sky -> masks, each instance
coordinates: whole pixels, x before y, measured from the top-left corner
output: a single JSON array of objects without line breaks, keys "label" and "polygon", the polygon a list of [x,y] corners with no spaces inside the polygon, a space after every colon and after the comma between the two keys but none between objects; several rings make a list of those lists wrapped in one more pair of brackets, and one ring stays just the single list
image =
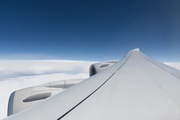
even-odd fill
[{"label": "sky", "polygon": [[0,119],[6,117],[8,100],[11,93],[16,90],[59,80],[86,78],[88,77],[88,70],[90,65],[98,61],[115,60],[122,59],[130,49],[139,48],[141,52],[154,59],[180,69],[180,46],[180,1],[178,0],[106,0],[0,0],[0,96],[4,96],[0,98]]},{"label": "sky", "polygon": [[180,7],[180,0],[102,0],[35,0],[30,0],[26,1],[22,0],[0,0],[0,59],[23,60],[59,60],[57,59],[68,60],[103,61],[123,58],[128,51],[135,48],[139,48],[142,52],[156,60],[164,62],[180,62],[180,56],[179,54],[180,50]]}]

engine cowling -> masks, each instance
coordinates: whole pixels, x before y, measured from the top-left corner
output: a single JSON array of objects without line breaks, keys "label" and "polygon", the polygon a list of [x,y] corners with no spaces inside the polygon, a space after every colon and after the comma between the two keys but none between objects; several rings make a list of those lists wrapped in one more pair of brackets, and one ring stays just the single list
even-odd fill
[{"label": "engine cowling", "polygon": [[113,65],[120,60],[111,60],[109,61],[102,62],[96,63],[91,65],[89,69],[89,76],[90,76],[94,75],[103,70]]},{"label": "engine cowling", "polygon": [[43,85],[31,87],[15,91],[10,95],[8,106],[8,112],[7,114],[8,116],[14,114],[31,107],[59,93],[80,82],[85,79],[74,79],[72,80],[63,80],[55,82],[48,83]]}]

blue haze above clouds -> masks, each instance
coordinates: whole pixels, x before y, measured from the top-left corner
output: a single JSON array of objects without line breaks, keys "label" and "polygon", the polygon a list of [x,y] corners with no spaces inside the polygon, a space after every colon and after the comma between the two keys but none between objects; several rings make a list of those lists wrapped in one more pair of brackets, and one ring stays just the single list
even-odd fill
[{"label": "blue haze above clouds", "polygon": [[176,62],[180,61],[179,53],[180,49],[179,45],[180,45],[180,1],[176,0],[115,0],[111,1],[105,0],[75,0],[52,0],[54,1],[46,0],[32,0],[28,1],[20,0],[12,1],[14,0],[5,0],[0,2],[0,59],[59,59],[78,60],[103,61],[113,59],[120,59],[130,50],[139,47],[142,52],[157,60],[167,62]]},{"label": "blue haze above clouds", "polygon": [[175,62],[180,62],[180,46],[180,0],[116,0],[111,1],[103,0],[50,0],[32,0],[28,1],[22,0],[1,0],[0,3],[0,92],[0,96],[4,96],[0,100],[0,119],[6,117],[7,105],[9,94],[15,90],[59,80],[69,79],[84,78],[88,77],[88,68],[95,61],[103,61],[123,58],[128,51],[138,47],[143,53],[156,60],[164,62],[172,62],[167,64],[180,69],[180,64]]}]

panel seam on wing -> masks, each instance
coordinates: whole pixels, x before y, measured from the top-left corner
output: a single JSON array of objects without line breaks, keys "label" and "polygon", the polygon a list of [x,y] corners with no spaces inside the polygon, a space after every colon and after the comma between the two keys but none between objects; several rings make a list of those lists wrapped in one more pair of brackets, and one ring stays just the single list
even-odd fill
[{"label": "panel seam on wing", "polygon": [[148,59],[143,56],[138,52],[140,55],[141,56],[145,59],[157,66],[170,74],[171,74],[177,78],[180,79],[180,77],[179,77],[172,73],[168,71],[162,67],[160,66]]},{"label": "panel seam on wing", "polygon": [[165,89],[151,76],[149,74],[140,63],[139,63],[142,68],[151,79],[164,91],[176,104],[180,107],[179,103],[177,102],[175,101],[177,100],[173,99],[173,97],[169,95]]}]

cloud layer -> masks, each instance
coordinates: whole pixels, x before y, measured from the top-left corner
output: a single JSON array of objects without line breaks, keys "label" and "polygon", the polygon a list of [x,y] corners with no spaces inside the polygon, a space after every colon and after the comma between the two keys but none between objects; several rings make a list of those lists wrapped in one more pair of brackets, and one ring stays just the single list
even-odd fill
[{"label": "cloud layer", "polygon": [[[61,80],[81,78],[85,78],[89,77],[88,72],[89,74],[89,66],[96,62],[90,61],[80,61],[60,60],[0,60],[0,97],[0,119],[6,118],[7,114],[7,108],[9,96],[13,91],[24,88],[43,84],[50,82]],[[178,69],[180,69],[180,63],[176,63],[171,62],[165,64],[169,65]]]}]

